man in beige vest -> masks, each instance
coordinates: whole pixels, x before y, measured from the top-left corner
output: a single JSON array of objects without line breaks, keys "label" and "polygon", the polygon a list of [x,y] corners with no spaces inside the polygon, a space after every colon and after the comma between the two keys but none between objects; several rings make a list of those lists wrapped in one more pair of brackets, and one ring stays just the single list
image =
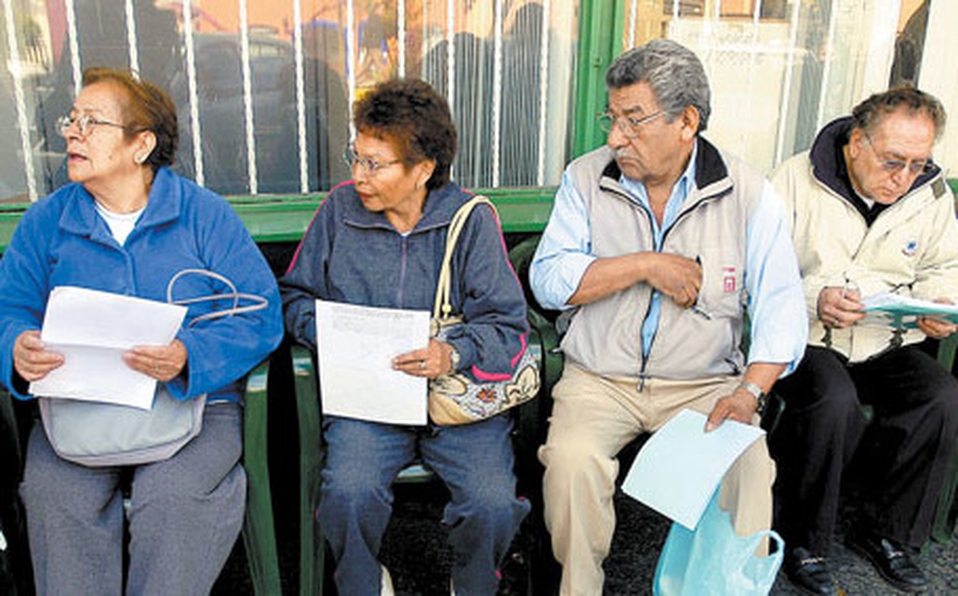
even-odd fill
[{"label": "man in beige vest", "polygon": [[[552,536],[553,550],[562,567],[561,594],[600,595],[604,580],[602,562],[608,553],[615,524],[613,504],[618,451],[638,435],[655,431],[684,408],[707,414],[710,428],[728,419],[757,424],[759,406],[776,379],[800,361],[806,337],[800,281],[781,203],[764,177],[748,165],[716,148],[701,136],[710,115],[709,88],[702,64],[691,51],[672,41],[657,40],[619,56],[607,71],[608,111],[600,119],[609,136],[606,145],[573,161],[564,174],[551,216],[529,273],[539,303],[571,314],[571,324],[561,343],[567,363],[554,391],[554,406],[546,442],[538,454],[544,466],[545,522]],[[720,494],[719,505],[732,512],[737,533],[748,534],[771,526],[771,488],[775,471],[763,439],[751,447],[726,475]],[[740,351],[746,312],[751,319],[749,354]]]},{"label": "man in beige vest", "polygon": [[[785,412],[769,443],[780,471],[774,492],[781,509],[775,524],[787,544],[784,568],[792,582],[815,594],[835,594],[837,590],[826,559],[833,536],[844,472],[856,455],[864,482],[860,516],[847,538],[850,546],[870,559],[886,580],[902,590],[922,590],[928,581],[911,557],[929,536],[938,495],[958,428],[958,382],[916,345],[927,337],[944,338],[955,331],[955,324],[934,318],[919,319],[909,327],[862,313],[864,299],[884,293],[933,301],[958,301],[958,235],[953,198],[940,168],[931,161],[932,146],[945,124],[945,110],[934,97],[912,88],[900,88],[873,95],[854,109],[851,116],[834,120],[819,133],[810,150],[785,161],[771,177],[786,205],[804,285],[810,343],[796,372],[775,387],[786,401]],[[875,420],[866,427],[861,404],[872,404]]]}]

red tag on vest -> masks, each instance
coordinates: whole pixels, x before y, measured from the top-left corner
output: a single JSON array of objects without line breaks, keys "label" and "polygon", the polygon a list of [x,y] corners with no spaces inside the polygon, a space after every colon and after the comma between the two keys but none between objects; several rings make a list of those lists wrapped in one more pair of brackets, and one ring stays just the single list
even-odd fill
[{"label": "red tag on vest", "polygon": [[735,267],[725,267],[723,270],[723,289],[724,293],[734,293],[736,290],[736,282]]}]

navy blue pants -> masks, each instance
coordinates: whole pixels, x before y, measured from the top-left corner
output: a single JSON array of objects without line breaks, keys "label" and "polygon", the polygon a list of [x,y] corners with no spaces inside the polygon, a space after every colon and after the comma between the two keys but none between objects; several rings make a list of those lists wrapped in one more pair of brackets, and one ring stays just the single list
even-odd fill
[{"label": "navy blue pants", "polygon": [[449,527],[449,541],[453,552],[452,579],[457,595],[495,594],[498,582],[496,568],[529,508],[529,502],[516,498],[511,437],[512,421],[508,415],[500,415],[480,422],[459,426],[434,428],[400,426],[333,417],[324,419],[324,439],[328,445],[318,515],[336,560],[335,581],[340,594],[379,594],[382,571],[377,556],[392,509],[393,496],[391,486],[398,473],[419,453],[424,461],[446,483],[452,498],[445,509],[442,522]]},{"label": "navy blue pants", "polygon": [[[783,416],[769,439],[769,447],[778,467],[775,489],[776,508],[775,527],[790,548],[805,547],[815,554],[827,555],[833,538],[843,474],[853,461],[863,483],[860,523],[881,535],[917,549],[928,539],[942,481],[958,430],[958,381],[916,345],[895,349],[864,362],[849,364],[841,355],[824,348],[809,346],[796,372],[776,383],[775,390],[786,400]],[[867,427],[861,404],[871,404],[875,417]]]}]

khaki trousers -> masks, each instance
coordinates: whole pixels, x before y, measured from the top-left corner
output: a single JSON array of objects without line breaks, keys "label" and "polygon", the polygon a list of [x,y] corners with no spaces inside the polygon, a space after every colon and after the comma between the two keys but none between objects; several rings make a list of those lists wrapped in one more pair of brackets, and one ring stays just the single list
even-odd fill
[{"label": "khaki trousers", "polygon": [[[613,497],[618,469],[617,452],[640,434],[656,431],[681,410],[686,408],[707,414],[718,399],[731,393],[741,377],[718,377],[692,381],[647,380],[640,393],[637,379],[600,377],[568,363],[553,392],[554,404],[547,439],[537,455],[545,468],[543,484],[546,526],[551,535],[554,554],[563,568],[560,594],[565,595],[598,595],[602,593],[604,578],[602,564],[609,551],[615,524]],[[731,513],[736,532],[743,535],[770,528],[772,519],[772,488],[776,470],[763,439],[751,446],[729,470],[723,480],[718,504]]]}]

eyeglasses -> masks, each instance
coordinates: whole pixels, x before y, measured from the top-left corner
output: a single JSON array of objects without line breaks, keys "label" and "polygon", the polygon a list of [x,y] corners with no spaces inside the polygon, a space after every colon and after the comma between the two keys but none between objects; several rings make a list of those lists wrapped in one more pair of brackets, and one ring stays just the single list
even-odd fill
[{"label": "eyeglasses", "polygon": [[373,159],[356,154],[352,147],[347,147],[343,154],[343,158],[348,167],[352,169],[358,166],[368,175],[374,176],[383,169],[401,162],[401,158],[388,161],[380,162]]},{"label": "eyeglasses", "polygon": [[619,117],[609,112],[602,113],[597,115],[600,128],[607,134],[612,132],[613,127],[617,125],[619,130],[628,138],[634,138],[638,136],[640,127],[664,115],[664,111],[661,110],[650,115],[639,118],[628,116]]},{"label": "eyeglasses", "polygon": [[123,129],[128,128],[124,125],[98,119],[87,114],[79,116],[66,115],[57,119],[57,128],[60,135],[66,138],[70,127],[76,124],[80,136],[85,137],[92,133],[92,132],[97,125],[111,126]]},{"label": "eyeglasses", "polygon": [[904,161],[899,159],[882,157],[873,143],[868,133],[862,131],[866,141],[878,159],[881,169],[888,173],[893,175],[898,173],[907,167],[909,174],[913,176],[929,172],[933,166],[931,160],[920,160]]}]

